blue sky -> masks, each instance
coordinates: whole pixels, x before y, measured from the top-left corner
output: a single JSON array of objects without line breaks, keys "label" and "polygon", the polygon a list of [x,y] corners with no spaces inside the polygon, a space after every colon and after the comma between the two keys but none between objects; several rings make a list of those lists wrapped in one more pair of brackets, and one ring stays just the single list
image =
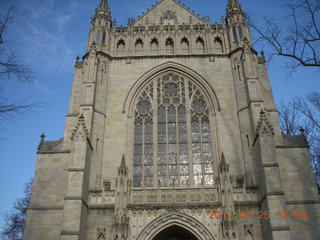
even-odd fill
[{"label": "blue sky", "polygon": [[[12,3],[18,7],[21,14],[8,31],[7,39],[10,39],[10,47],[15,49],[24,61],[32,67],[35,73],[35,80],[33,84],[22,83],[11,79],[3,84],[5,90],[2,94],[13,100],[22,100],[29,97],[37,101],[46,102],[46,107],[35,109],[29,114],[9,123],[0,123],[0,188],[1,192],[0,203],[0,227],[4,223],[2,214],[11,209],[14,200],[22,196],[24,185],[29,179],[33,177],[36,159],[36,152],[42,131],[46,134],[48,140],[56,140],[63,137],[64,125],[68,107],[74,68],[75,59],[77,55],[81,56],[85,54],[90,26],[90,19],[93,15],[94,11],[100,0],[32,0],[25,1],[20,0],[1,0],[8,4]],[[278,104],[281,99],[288,100],[295,96],[302,96],[315,89],[320,90],[319,70],[312,68],[300,68],[293,75],[289,76],[286,64],[282,62],[283,58],[277,57],[269,66],[269,73],[275,99]],[[117,19],[118,24],[126,25],[127,19],[132,17],[136,18],[153,5],[157,0],[109,0],[113,18]],[[244,10],[252,15],[258,20],[265,16],[282,20],[284,9],[280,7],[286,0],[241,0]],[[227,0],[181,0],[181,2],[201,16],[210,16],[212,23],[216,22],[220,23],[221,16],[225,15],[225,8]],[[263,46],[256,46],[256,50],[268,52]]]}]

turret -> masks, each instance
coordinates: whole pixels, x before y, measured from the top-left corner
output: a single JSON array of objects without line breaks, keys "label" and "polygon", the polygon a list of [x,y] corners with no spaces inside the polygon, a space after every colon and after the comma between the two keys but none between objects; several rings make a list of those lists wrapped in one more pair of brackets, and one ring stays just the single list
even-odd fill
[{"label": "turret", "polygon": [[108,2],[107,0],[101,0],[101,2],[95,11],[95,14],[92,19],[91,23],[91,28],[89,36],[88,48],[90,47],[93,42],[94,42],[102,47],[108,46],[107,45],[109,36],[108,31],[111,27],[111,13]]},{"label": "turret", "polygon": [[244,41],[247,42],[248,40],[251,44],[251,38],[249,28],[247,24],[246,14],[242,9],[241,4],[237,1],[239,0],[229,0],[227,6],[227,24],[229,28],[230,41],[232,50],[238,47],[242,46]]}]

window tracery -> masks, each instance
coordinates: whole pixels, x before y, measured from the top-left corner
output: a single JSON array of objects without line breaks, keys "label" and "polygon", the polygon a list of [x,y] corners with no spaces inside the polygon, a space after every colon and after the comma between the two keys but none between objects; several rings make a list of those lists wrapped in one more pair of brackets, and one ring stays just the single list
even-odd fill
[{"label": "window tracery", "polygon": [[140,95],[135,106],[134,135],[133,178],[133,187],[174,187],[211,186],[214,184],[213,175],[213,153],[210,124],[209,109],[208,105],[202,93],[190,80],[174,73],[170,73],[153,80],[143,91]]},{"label": "window tracery", "polygon": [[117,55],[124,55],[125,51],[125,41],[122,39],[120,39],[117,43]]},{"label": "window tracery", "polygon": [[96,34],[96,43],[100,43],[101,36],[101,32],[99,29]]},{"label": "window tracery", "polygon": [[105,44],[106,42],[106,33],[107,32],[103,31],[102,36],[102,44]]},{"label": "window tracery", "polygon": [[169,37],[169,39],[168,37],[165,43],[166,49],[166,53],[171,54],[175,53],[174,52],[174,43],[172,39],[172,38]]},{"label": "window tracery", "polygon": [[223,45],[222,41],[220,37],[216,37],[214,40],[214,45],[215,53],[223,53]]},{"label": "window tracery", "polygon": [[150,47],[151,53],[158,53],[159,49],[159,43],[157,38],[153,38],[150,43]]},{"label": "window tracery", "polygon": [[181,44],[181,52],[184,53],[189,53],[189,42],[187,38],[185,36],[183,39],[182,37]]},{"label": "window tracery", "polygon": [[137,53],[141,53],[143,50],[143,43],[142,39],[138,38],[135,43],[135,52]]},{"label": "window tracery", "polygon": [[204,41],[202,37],[198,37],[196,40],[196,49],[197,53],[204,53],[205,51]]}]

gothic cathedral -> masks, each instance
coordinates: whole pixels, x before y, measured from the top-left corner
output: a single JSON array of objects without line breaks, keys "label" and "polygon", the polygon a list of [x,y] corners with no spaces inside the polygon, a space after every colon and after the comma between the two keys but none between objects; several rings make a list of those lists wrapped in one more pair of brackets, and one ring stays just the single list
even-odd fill
[{"label": "gothic cathedral", "polygon": [[38,149],[38,156],[31,198],[27,214],[24,240],[301,240],[320,240],[320,203],[308,151],[308,145],[303,136],[288,136],[281,133],[264,57],[258,55],[252,46],[252,41],[245,14],[237,0],[228,0],[227,12],[220,24],[211,24],[208,17],[201,18],[176,0],[162,0],[137,19],[130,19],[126,27],[120,27],[112,20],[108,1],[102,0],[98,7],[92,20],[87,50],[84,56],[76,62],[70,105],[63,138],[56,141],[45,141],[43,136]]}]

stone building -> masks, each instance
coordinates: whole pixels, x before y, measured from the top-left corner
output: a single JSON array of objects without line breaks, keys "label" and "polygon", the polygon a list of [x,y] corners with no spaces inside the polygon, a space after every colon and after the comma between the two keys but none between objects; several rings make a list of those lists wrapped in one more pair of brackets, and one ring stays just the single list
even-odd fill
[{"label": "stone building", "polygon": [[253,48],[245,14],[237,0],[228,0],[227,13],[220,24],[211,24],[209,18],[201,18],[176,0],[162,0],[137,19],[130,19],[126,27],[116,26],[116,22],[111,20],[111,13],[107,0],[102,0],[93,17],[86,54],[76,62],[70,105],[63,138],[57,141],[44,141],[43,137],[40,143],[31,199],[29,206],[24,239],[29,240],[195,240],[296,240],[300,239],[319,240],[320,232],[320,205],[308,151],[308,145],[303,136],[286,136],[281,133],[264,58],[259,56]]}]

